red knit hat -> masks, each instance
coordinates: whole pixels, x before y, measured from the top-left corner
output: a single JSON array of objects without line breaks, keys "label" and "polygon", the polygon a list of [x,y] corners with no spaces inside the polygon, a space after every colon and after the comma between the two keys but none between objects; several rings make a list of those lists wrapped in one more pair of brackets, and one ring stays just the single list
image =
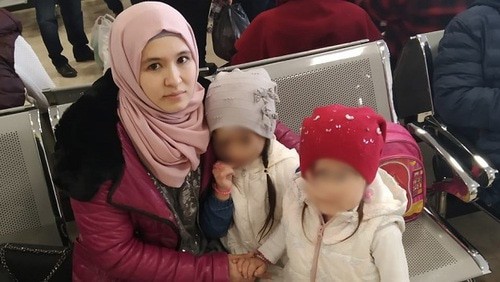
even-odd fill
[{"label": "red knit hat", "polygon": [[326,158],[341,161],[348,164],[358,171],[365,179],[367,183],[372,183],[375,178],[379,165],[381,152],[385,141],[386,129],[386,124],[385,120],[370,108],[366,107],[356,108],[350,108],[340,105],[332,105],[315,109],[312,116],[305,119],[301,130],[300,161],[301,169],[303,176],[317,160]]}]

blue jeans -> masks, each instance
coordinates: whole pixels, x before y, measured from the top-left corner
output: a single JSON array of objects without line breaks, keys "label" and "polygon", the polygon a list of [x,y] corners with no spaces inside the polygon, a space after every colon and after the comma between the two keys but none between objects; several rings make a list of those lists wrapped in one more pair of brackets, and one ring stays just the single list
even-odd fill
[{"label": "blue jeans", "polygon": [[[69,62],[68,59],[61,54],[63,50],[58,33],[58,25],[55,10],[56,0],[35,0],[34,4],[36,11],[36,18],[38,23],[42,38],[54,66],[59,67]],[[83,51],[87,50],[88,40],[84,31],[83,18],[83,14],[81,8],[81,0],[62,0],[57,2],[60,7],[61,13],[69,41],[73,46],[73,52],[76,57]]]}]

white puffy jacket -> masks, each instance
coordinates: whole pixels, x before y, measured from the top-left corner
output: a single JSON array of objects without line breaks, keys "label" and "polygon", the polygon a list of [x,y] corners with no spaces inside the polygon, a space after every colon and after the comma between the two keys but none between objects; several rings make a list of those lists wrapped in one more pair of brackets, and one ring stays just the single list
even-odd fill
[{"label": "white puffy jacket", "polygon": [[268,260],[274,263],[280,259],[286,250],[289,261],[285,267],[284,276],[284,281],[367,281],[400,282],[409,281],[408,267],[402,241],[402,233],[404,229],[403,215],[407,204],[406,193],[387,172],[379,169],[376,179],[369,187],[375,191],[372,200],[364,204],[364,217],[359,229],[353,236],[346,240],[341,241],[352,234],[358,224],[358,213],[354,211],[345,212],[337,215],[325,224],[321,215],[312,205],[308,204],[304,213],[304,228],[301,221],[305,198],[303,191],[304,179],[298,178],[294,189],[289,189],[284,201],[283,216],[280,226],[276,230],[259,250]]},{"label": "white puffy jacket", "polygon": [[299,167],[299,157],[295,149],[289,149],[274,139],[270,143],[269,156],[268,172],[275,186],[277,196],[275,214],[275,220],[270,233],[259,242],[260,237],[259,233],[265,222],[269,209],[267,194],[267,180],[262,161],[260,158],[255,161],[247,167],[236,170],[233,180],[234,185],[232,189],[232,198],[234,205],[233,224],[229,230],[227,236],[221,240],[226,248],[233,254],[241,254],[256,250],[267,239],[277,225],[278,226],[282,216],[282,204],[285,191],[291,188],[296,177],[296,172]]}]

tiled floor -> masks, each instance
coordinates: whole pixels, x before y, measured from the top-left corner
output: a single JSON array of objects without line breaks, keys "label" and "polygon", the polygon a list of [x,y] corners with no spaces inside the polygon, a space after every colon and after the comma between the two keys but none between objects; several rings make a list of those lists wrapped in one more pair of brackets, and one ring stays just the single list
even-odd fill
[{"label": "tiled floor", "polygon": [[[47,52],[40,37],[33,9],[19,11],[14,13],[20,18],[24,26],[24,30],[23,35],[33,48],[38,55],[49,74],[58,87],[65,87],[83,85],[91,83],[100,76],[102,72],[95,63],[76,63],[72,57],[71,50],[71,46],[66,37],[64,28],[60,20],[60,30],[61,40],[65,49],[64,53],[70,60],[70,64],[77,69],[79,73],[77,78],[62,78],[52,65],[47,55]],[[457,230],[475,246],[485,257],[488,261],[493,272],[493,274],[480,278],[476,281],[496,282],[500,281],[500,224],[480,212],[467,215],[452,219],[451,222]],[[89,37],[95,20],[99,16],[109,12],[103,0],[84,0],[82,4],[83,5],[85,29]],[[226,63],[215,55],[211,46],[211,39],[209,36],[207,50],[207,61],[214,62],[219,65]]]},{"label": "tiled floor", "polygon": [[[34,9],[28,9],[14,12],[15,15],[22,21],[23,27],[23,35],[38,55],[49,75],[53,80],[57,87],[67,87],[90,84],[96,80],[102,73],[98,66],[93,62],[81,63],[76,63],[73,57],[71,45],[67,38],[62,20],[59,16],[59,31],[61,42],[64,48],[63,54],[70,60],[70,64],[79,72],[77,78],[64,78],[58,74],[56,70],[51,63],[46,49],[40,36],[39,30],[36,22]],[[108,13],[113,14],[107,8],[106,3],[102,0],[83,0],[82,5],[83,9],[85,30],[90,41],[92,27],[96,19],[100,16]],[[215,63],[220,66],[226,62],[215,55],[211,44],[211,38],[209,33],[207,52],[207,61]],[[130,5],[128,1],[122,1],[126,6]]]}]

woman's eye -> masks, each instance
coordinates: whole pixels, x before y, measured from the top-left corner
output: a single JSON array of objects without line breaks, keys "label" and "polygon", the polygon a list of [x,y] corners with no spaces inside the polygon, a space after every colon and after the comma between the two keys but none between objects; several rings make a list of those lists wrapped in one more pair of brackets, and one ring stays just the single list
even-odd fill
[{"label": "woman's eye", "polygon": [[178,58],[178,62],[179,64],[183,64],[189,61],[191,59],[187,56],[183,56]]},{"label": "woman's eye", "polygon": [[156,63],[149,65],[148,69],[154,71],[158,70],[161,66],[160,64]]}]

